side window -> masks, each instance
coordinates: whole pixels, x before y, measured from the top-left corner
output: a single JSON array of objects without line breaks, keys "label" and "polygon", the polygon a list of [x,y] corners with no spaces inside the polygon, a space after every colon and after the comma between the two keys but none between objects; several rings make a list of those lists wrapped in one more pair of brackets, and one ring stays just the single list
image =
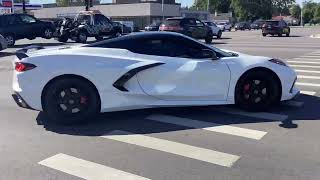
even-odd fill
[{"label": "side window", "polygon": [[196,25],[196,21],[193,19],[185,19],[184,21],[184,25],[195,26]]},{"label": "side window", "polygon": [[200,27],[203,27],[204,25],[200,20],[196,20],[196,25]]},{"label": "side window", "polygon": [[30,16],[26,15],[20,15],[20,18],[22,22],[28,24],[37,22],[36,21],[36,19]]},{"label": "side window", "polygon": [[104,25],[109,24],[111,23],[109,19],[106,17],[100,14],[96,14],[94,18],[96,24]]},{"label": "side window", "polygon": [[18,23],[18,18],[15,18],[17,17],[12,15],[10,16],[5,16],[7,17],[3,19],[3,24],[6,25],[13,25],[17,23]]}]

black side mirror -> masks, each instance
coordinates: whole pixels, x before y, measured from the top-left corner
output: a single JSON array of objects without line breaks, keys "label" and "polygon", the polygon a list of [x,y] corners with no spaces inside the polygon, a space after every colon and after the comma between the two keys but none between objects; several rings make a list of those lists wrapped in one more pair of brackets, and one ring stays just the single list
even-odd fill
[{"label": "black side mirror", "polygon": [[210,59],[215,60],[219,59],[216,54],[215,51],[208,49],[203,49],[203,51],[202,49],[200,53],[199,51],[199,55],[198,55],[200,59]]}]

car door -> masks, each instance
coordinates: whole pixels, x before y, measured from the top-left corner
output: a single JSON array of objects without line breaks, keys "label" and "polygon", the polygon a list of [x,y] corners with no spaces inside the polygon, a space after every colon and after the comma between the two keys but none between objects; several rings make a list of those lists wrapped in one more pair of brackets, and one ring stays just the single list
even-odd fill
[{"label": "car door", "polygon": [[24,33],[25,37],[36,37],[42,35],[43,29],[42,25],[39,23],[37,23],[37,20],[33,17],[29,15],[24,14],[20,14],[22,15],[19,15],[20,20],[24,30]]},{"label": "car door", "polygon": [[4,16],[4,25],[3,29],[5,29],[4,34],[12,34],[14,35],[16,39],[24,38],[25,37],[24,26],[21,21],[19,17],[13,14],[13,15]]},{"label": "car door", "polygon": [[199,20],[197,18],[196,22],[197,30],[198,34],[197,32],[197,38],[205,38],[207,36],[207,32],[208,30],[205,24]]},{"label": "car door", "polygon": [[106,35],[110,34],[110,33],[112,30],[112,25],[110,20],[106,17],[100,14],[96,14],[94,18],[94,21],[95,25],[98,29],[100,35]]},{"label": "car door", "polygon": [[195,53],[199,52],[200,48],[204,48],[208,49],[208,47],[199,44],[193,40],[171,39],[155,39],[145,40],[139,43],[139,49],[137,49],[136,53],[142,54],[143,58],[163,62],[163,64],[154,68],[148,69],[137,74],[138,81],[145,93],[156,98],[169,101],[222,101],[226,100],[229,86],[230,76],[230,72],[226,64],[219,60],[196,58]]}]

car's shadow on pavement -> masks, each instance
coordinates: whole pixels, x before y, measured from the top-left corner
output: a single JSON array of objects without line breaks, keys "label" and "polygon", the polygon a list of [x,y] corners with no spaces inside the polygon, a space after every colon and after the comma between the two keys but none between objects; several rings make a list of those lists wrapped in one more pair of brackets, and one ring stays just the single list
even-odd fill
[{"label": "car's shadow on pavement", "polygon": [[12,52],[0,52],[0,58],[14,55],[16,54]]},{"label": "car's shadow on pavement", "polygon": [[46,47],[53,46],[58,46],[65,45],[65,43],[56,42],[54,43],[37,43],[23,44],[18,44],[11,47],[12,48],[22,48],[33,45],[42,46],[48,46]]},{"label": "car's shadow on pavement", "polygon": [[225,107],[237,110],[240,110],[233,106],[218,106],[196,107],[166,108],[162,108],[138,110],[104,113],[94,119],[90,119],[89,123],[69,126],[51,123],[46,115],[41,112],[38,114],[37,121],[38,125],[42,125],[47,130],[60,134],[64,134],[82,136],[101,136],[109,134],[111,131],[118,130],[141,134],[145,134],[167,132],[178,131],[190,129],[195,129],[195,128],[160,122],[146,119],[148,116],[156,114],[162,114],[185,118],[192,119],[200,121],[218,126],[223,125],[231,125],[257,123],[276,122],[282,128],[293,129],[298,128],[299,120],[307,121],[320,120],[320,115],[319,111],[320,103],[320,98],[315,96],[300,95],[299,100],[305,102],[303,107],[291,107],[284,105],[280,105],[276,106],[269,111],[269,113],[288,115],[288,119],[281,121],[250,117],[237,115],[233,115],[215,111],[215,107]]}]

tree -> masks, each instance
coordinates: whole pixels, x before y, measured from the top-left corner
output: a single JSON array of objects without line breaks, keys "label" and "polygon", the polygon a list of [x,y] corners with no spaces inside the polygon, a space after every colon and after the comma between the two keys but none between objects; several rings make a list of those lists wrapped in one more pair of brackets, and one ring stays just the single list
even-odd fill
[{"label": "tree", "polygon": [[318,6],[317,3],[316,3],[312,1],[305,1],[303,4],[302,15],[303,13],[303,22],[306,23],[311,23],[313,21],[315,13],[316,13],[316,7]]},{"label": "tree", "polygon": [[262,18],[263,19],[267,19],[271,18],[272,14],[272,5],[270,0],[232,0],[231,5],[231,7],[238,18],[239,20],[244,21],[249,21],[247,20],[253,21],[253,20]]},{"label": "tree", "polygon": [[314,18],[313,19],[315,23],[320,23],[320,3],[318,3],[318,4],[315,8],[314,14]]},{"label": "tree", "polygon": [[[231,1],[232,0],[209,0],[210,1],[210,5],[209,9],[210,13],[214,13],[215,11],[224,13],[228,12],[230,7]],[[203,10],[207,10],[208,8],[208,0],[197,0],[193,3],[192,9]]]},{"label": "tree", "polygon": [[273,14],[278,15],[289,15],[289,8],[294,2],[295,4],[295,0],[271,0],[272,2],[273,10]]},{"label": "tree", "polygon": [[57,6],[69,6],[70,4],[70,0],[56,0]]},{"label": "tree", "polygon": [[290,12],[291,16],[295,18],[300,19],[301,15],[301,8],[299,4],[293,4],[290,8]]}]

